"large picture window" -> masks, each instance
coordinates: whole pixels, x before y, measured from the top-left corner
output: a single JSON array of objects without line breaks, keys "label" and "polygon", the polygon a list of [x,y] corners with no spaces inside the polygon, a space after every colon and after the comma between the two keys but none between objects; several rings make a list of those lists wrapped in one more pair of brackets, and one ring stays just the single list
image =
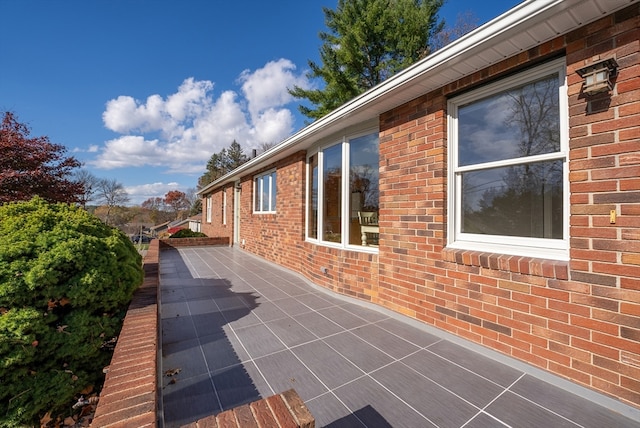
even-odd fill
[{"label": "large picture window", "polygon": [[308,158],[308,166],[309,174],[307,194],[308,200],[307,207],[308,205],[307,222],[307,236],[314,239],[318,239],[318,210],[319,204],[318,200],[319,186],[318,180],[319,175],[318,170],[318,154],[314,154]]},{"label": "large picture window", "polygon": [[449,247],[562,259],[568,258],[568,229],[567,112],[564,61],[555,61],[542,66],[450,100],[449,105],[449,151],[450,155],[449,218]]},{"label": "large picture window", "polygon": [[254,177],[254,212],[259,213],[276,213],[276,171],[274,170],[264,174]]},{"label": "large picture window", "polygon": [[343,246],[377,247],[378,241],[379,181],[379,156],[378,131],[346,137],[341,141],[321,147],[318,151],[308,157],[308,189],[307,237],[332,245]]}]

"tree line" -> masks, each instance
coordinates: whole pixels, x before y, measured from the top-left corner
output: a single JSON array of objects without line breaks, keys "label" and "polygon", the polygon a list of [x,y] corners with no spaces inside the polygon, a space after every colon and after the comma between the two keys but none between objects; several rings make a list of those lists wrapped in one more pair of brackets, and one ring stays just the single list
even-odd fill
[{"label": "tree line", "polygon": [[33,196],[38,196],[48,202],[61,202],[79,205],[92,212],[109,225],[121,227],[138,217],[145,216],[153,223],[174,220],[199,212],[199,204],[194,189],[184,192],[176,190],[169,191],[162,197],[151,198],[142,203],[141,207],[127,207],[130,199],[123,185],[115,179],[100,178],[83,168],[81,163],[74,157],[65,155],[67,150],[63,145],[51,143],[47,136],[32,137],[28,126],[20,122],[14,112],[5,112],[0,127],[0,205],[9,202],[30,200]]}]

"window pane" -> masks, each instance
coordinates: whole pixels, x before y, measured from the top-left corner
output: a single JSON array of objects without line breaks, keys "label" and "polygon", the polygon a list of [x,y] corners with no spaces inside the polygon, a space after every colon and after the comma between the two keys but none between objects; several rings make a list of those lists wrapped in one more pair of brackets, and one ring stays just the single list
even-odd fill
[{"label": "window pane", "polygon": [[350,155],[349,185],[350,195],[350,222],[349,243],[353,245],[378,245],[377,221],[379,208],[379,154],[378,133],[364,136],[351,140],[349,145]]},{"label": "window pane", "polygon": [[271,173],[271,189],[270,197],[271,195],[270,210],[272,211],[276,211],[276,192],[277,188],[276,181],[276,173],[275,171]]},{"label": "window pane", "polygon": [[551,161],[484,170],[484,171],[462,173],[462,233],[560,239],[563,239],[563,161]]},{"label": "window pane", "polygon": [[341,190],[342,168],[342,144],[337,144],[323,151],[323,173],[324,209],[323,224],[324,230],[323,239],[332,242],[341,242],[341,212],[342,202]]},{"label": "window pane", "polygon": [[255,197],[254,204],[254,211],[260,211],[260,182],[258,178],[254,178],[254,199]]},{"label": "window pane", "polygon": [[307,233],[310,238],[318,238],[317,228],[318,230],[318,156],[314,155],[309,160],[309,172],[310,176],[308,182],[309,189],[308,190],[309,195],[308,216],[308,229]]},{"label": "window pane", "polygon": [[268,194],[270,182],[270,176],[264,176],[260,177],[261,194],[262,206],[262,211],[269,211],[269,196]]},{"label": "window pane", "polygon": [[458,113],[458,136],[459,140],[458,161],[460,166],[556,152],[560,150],[559,97],[558,76],[555,74],[538,81],[506,91],[459,108]]}]

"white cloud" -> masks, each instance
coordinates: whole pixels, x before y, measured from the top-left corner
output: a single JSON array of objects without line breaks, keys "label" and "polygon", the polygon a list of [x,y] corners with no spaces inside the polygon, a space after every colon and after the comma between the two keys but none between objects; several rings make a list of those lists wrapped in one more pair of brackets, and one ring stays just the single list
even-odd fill
[{"label": "white cloud", "polygon": [[280,59],[268,63],[262,68],[252,73],[248,70],[242,71],[239,81],[242,82],[242,91],[249,104],[249,112],[254,120],[262,112],[271,108],[278,107],[285,105],[292,101],[293,97],[289,94],[287,89],[295,86],[308,87],[306,78],[294,74],[296,67],[292,62],[286,59]]},{"label": "white cloud", "polygon": [[71,151],[74,153],[82,153],[86,152],[90,153],[94,153],[99,151],[99,146],[97,145],[90,145],[87,149],[76,147]]},{"label": "white cloud", "polygon": [[164,98],[156,94],[149,96],[144,103],[125,95],[108,101],[102,117],[105,127],[122,135],[104,143],[96,158],[90,163],[99,168],[109,169],[133,166],[160,166],[171,172],[202,174],[211,155],[228,146],[234,140],[241,144],[246,153],[264,143],[279,142],[292,134],[295,120],[292,111],[284,106],[293,101],[286,89],[295,85],[308,87],[305,77],[295,74],[295,65],[289,60],[282,59],[268,63],[263,67],[253,72],[246,70],[240,74],[241,92],[224,91],[216,99],[213,93],[214,83],[187,78],[174,93]]},{"label": "white cloud", "polygon": [[179,183],[173,182],[168,183],[157,182],[153,183],[133,186],[126,186],[125,190],[129,196],[131,205],[139,205],[150,198],[163,197],[168,191],[175,190],[186,191]]}]

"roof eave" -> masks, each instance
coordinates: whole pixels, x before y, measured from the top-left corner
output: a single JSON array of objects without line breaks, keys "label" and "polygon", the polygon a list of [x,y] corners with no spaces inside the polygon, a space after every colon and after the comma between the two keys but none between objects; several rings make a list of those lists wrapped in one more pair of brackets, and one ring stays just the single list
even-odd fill
[{"label": "roof eave", "polygon": [[289,137],[274,147],[206,186],[197,193],[201,196],[216,188],[229,184],[261,168],[267,159],[272,163],[297,151],[310,147],[318,138],[355,123],[370,120],[391,109],[414,99],[420,94],[430,92],[519,53],[539,45],[632,4],[640,0],[526,0],[498,17],[458,39],[350,101]]}]

